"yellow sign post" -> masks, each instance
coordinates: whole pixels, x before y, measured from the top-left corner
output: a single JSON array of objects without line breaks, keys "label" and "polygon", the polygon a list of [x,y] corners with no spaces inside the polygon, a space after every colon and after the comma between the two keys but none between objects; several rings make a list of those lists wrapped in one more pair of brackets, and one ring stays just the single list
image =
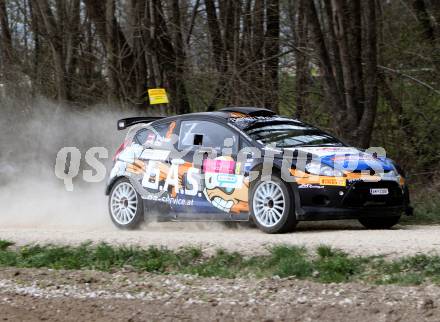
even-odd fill
[{"label": "yellow sign post", "polygon": [[148,93],[149,99],[151,105],[162,104],[168,104],[169,102],[169,100],[165,89],[163,88],[157,88],[155,89],[148,89]]}]

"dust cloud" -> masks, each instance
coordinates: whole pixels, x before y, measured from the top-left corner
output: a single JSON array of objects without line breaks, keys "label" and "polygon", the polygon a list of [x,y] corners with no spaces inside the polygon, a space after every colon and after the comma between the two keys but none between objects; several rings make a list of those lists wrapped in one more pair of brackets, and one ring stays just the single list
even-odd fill
[{"label": "dust cloud", "polygon": [[[114,107],[99,105],[88,108],[65,106],[43,99],[39,99],[31,103],[25,103],[4,98],[0,100],[0,124],[0,228],[75,228],[92,229],[112,226],[107,214],[107,202],[104,193],[105,181],[98,183],[85,183],[82,176],[82,170],[93,170],[84,160],[85,151],[92,147],[105,147],[108,151],[108,159],[100,159],[109,171],[113,154],[125,135],[115,129],[117,118],[135,115],[133,112],[123,113]],[[77,147],[82,154],[79,175],[73,180],[74,192],[67,192],[62,181],[55,176],[54,170],[57,152],[64,147]]]},{"label": "dust cloud", "polygon": [[[121,118],[138,115],[139,111],[122,111],[116,107],[101,105],[84,108],[65,106],[43,99],[38,99],[31,103],[25,103],[0,97],[0,229],[26,229],[78,231],[87,230],[92,231],[111,230],[115,229],[109,217],[107,209],[107,197],[104,193],[105,187],[105,180],[99,183],[88,183],[83,180],[83,170],[93,170],[85,161],[85,152],[92,147],[105,147],[108,151],[108,159],[99,159],[107,167],[107,175],[111,167],[113,154],[124,138],[125,132],[116,130],[116,121]],[[56,177],[54,170],[58,151],[64,147],[77,147],[81,152],[80,170],[77,177],[73,179],[74,190],[70,192],[66,190],[63,181]],[[141,229],[168,231],[222,230],[238,226],[233,224],[226,225],[218,222],[168,223],[149,221]],[[150,214],[152,218],[157,218],[159,214]]]}]

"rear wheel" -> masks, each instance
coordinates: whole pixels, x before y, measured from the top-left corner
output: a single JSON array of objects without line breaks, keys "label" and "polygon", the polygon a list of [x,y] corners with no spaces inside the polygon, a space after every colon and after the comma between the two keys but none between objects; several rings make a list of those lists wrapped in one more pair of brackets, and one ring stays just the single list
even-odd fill
[{"label": "rear wheel", "polygon": [[267,233],[283,233],[293,231],[295,228],[297,223],[295,214],[292,194],[284,182],[278,176],[273,176],[270,180],[256,183],[252,188],[250,202],[252,219],[259,229]]},{"label": "rear wheel", "polygon": [[392,217],[372,218],[363,218],[359,219],[359,221],[365,228],[370,229],[389,229],[391,228],[399,222],[400,218],[400,216],[396,216]]},{"label": "rear wheel", "polygon": [[119,180],[114,185],[110,193],[109,202],[109,208],[110,216],[113,222],[118,228],[125,229],[135,229],[139,227],[144,218],[143,203],[142,199],[128,179],[124,178]]}]

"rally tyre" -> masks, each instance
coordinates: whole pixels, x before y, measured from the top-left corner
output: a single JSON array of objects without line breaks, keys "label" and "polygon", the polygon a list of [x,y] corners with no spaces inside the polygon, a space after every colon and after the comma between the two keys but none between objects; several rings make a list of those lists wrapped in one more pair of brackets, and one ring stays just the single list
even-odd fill
[{"label": "rally tyre", "polygon": [[109,197],[109,211],[111,219],[116,226],[121,229],[132,230],[138,228],[144,219],[143,201],[141,197],[127,178],[121,178],[112,187]]},{"label": "rally tyre", "polygon": [[373,218],[360,218],[359,221],[365,228],[370,229],[389,229],[391,228],[399,222],[400,218],[400,216],[392,216],[394,217]]},{"label": "rally tyre", "polygon": [[258,182],[252,186],[250,196],[251,218],[258,228],[264,232],[273,234],[290,232],[295,229],[297,222],[295,214],[293,199],[293,195],[291,191],[288,187],[279,177],[274,175],[270,180]]}]

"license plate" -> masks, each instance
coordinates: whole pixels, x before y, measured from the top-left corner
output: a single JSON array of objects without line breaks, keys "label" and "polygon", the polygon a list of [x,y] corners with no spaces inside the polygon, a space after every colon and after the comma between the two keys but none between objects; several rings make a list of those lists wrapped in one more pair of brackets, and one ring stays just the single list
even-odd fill
[{"label": "license plate", "polygon": [[376,188],[374,189],[370,189],[370,194],[373,195],[388,195],[389,192],[387,188]]}]

